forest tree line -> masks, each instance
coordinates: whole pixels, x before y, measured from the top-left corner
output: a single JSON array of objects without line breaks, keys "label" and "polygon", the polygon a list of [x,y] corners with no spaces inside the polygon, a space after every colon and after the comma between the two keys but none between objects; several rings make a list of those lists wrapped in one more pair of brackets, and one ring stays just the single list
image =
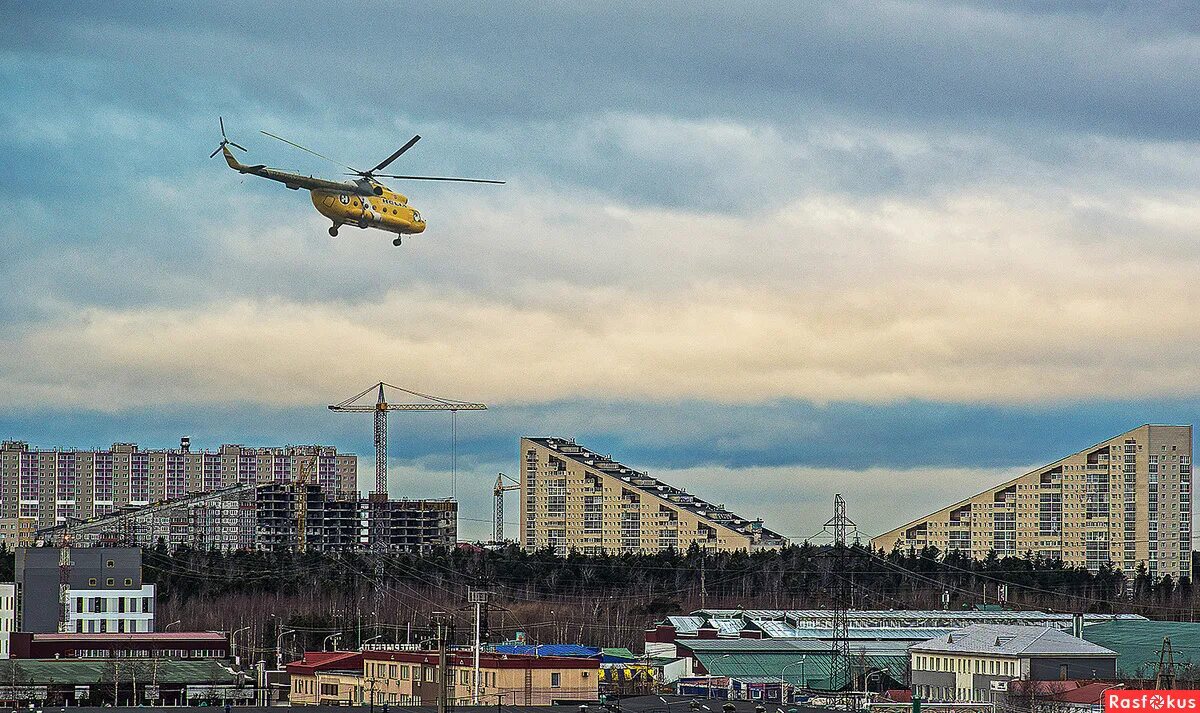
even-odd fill
[{"label": "forest tree line", "polygon": [[[336,645],[355,648],[359,642],[417,642],[430,636],[430,615],[442,611],[455,622],[460,642],[472,633],[474,610],[466,604],[469,587],[492,591],[486,626],[490,641],[504,641],[523,631],[530,642],[622,646],[640,650],[643,632],[665,616],[701,609],[820,609],[833,607],[840,592],[857,609],[960,609],[1004,600],[1009,607],[1061,612],[1138,613],[1155,618],[1194,620],[1196,604],[1191,580],[1151,579],[1142,569],[1130,581],[1118,570],[1106,566],[1097,573],[1034,556],[971,559],[957,552],[941,553],[936,550],[879,552],[858,545],[841,550],[805,543],[763,552],[706,553],[698,549],[651,554],[561,555],[509,546],[498,549],[454,548],[425,554],[264,551],[221,552],[159,546],[143,551],[143,579],[157,586],[159,627],[179,619],[176,630],[243,630],[233,641],[240,655],[272,661],[277,643],[287,659],[304,649],[319,649],[328,636],[341,632]],[[0,576],[13,574],[13,557],[9,552],[0,557]]]}]

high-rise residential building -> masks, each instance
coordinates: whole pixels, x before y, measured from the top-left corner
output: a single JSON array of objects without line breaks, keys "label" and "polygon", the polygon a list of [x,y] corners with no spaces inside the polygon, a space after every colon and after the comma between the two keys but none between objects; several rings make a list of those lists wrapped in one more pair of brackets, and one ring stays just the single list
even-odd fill
[{"label": "high-rise residential building", "polygon": [[33,521],[39,529],[65,522],[67,518],[88,519],[129,506],[141,506],[233,485],[272,482],[291,482],[303,466],[311,472],[309,481],[341,497],[354,498],[357,494],[357,457],[339,453],[331,446],[295,446],[264,448],[223,445],[216,451],[192,451],[186,437],[178,449],[144,450],[132,443],[119,443],[106,450],[39,450],[19,441],[0,442],[0,520]]},{"label": "high-rise residential building", "polygon": [[943,552],[955,550],[980,559],[994,551],[998,556],[1036,554],[1095,571],[1108,564],[1132,576],[1143,563],[1150,576],[1191,577],[1192,525],[1192,426],[1143,425],[1032,471],[872,539],[872,547],[885,550],[935,547]]},{"label": "high-rise residential building", "polygon": [[568,439],[524,437],[520,440],[521,544],[526,549],[550,548],[561,554],[574,550],[587,554],[606,552],[656,552],[671,549],[686,550],[692,545],[715,551],[750,550],[782,547],[787,539],[763,526],[762,521],[743,518],[726,509],[585,448]]},{"label": "high-rise residential building", "polygon": [[154,631],[155,587],[142,581],[140,548],[69,548],[69,557],[63,558],[63,549],[47,547],[22,548],[15,550],[15,573],[18,607],[19,630],[25,632],[129,633]]}]

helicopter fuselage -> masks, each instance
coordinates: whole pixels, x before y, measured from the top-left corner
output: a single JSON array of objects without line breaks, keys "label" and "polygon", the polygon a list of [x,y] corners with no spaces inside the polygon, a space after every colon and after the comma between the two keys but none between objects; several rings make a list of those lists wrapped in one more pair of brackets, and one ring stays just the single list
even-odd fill
[{"label": "helicopter fuselage", "polygon": [[276,169],[261,165],[248,165],[238,162],[227,147],[222,146],[222,151],[229,166],[240,173],[254,175],[281,183],[294,190],[305,189],[309,190],[313,204],[320,213],[332,221],[331,235],[335,235],[339,225],[349,225],[365,228],[374,228],[401,235],[419,234],[425,230],[426,224],[418,211],[408,205],[407,197],[391,190],[377,181],[363,178],[352,182],[332,181]]},{"label": "helicopter fuselage", "polygon": [[383,189],[381,194],[367,196],[345,192],[332,192],[324,190],[310,190],[311,199],[317,210],[336,225],[352,225],[364,228],[375,228],[398,234],[419,234],[425,230],[426,225],[419,212],[408,205],[407,198],[378,184],[374,184]]}]

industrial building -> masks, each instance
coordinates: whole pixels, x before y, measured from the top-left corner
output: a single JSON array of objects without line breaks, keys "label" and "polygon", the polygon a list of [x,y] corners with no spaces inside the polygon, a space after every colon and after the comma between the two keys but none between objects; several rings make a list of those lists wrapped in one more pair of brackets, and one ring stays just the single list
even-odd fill
[{"label": "industrial building", "polygon": [[131,659],[169,658],[174,659],[228,659],[230,647],[228,637],[223,632],[191,632],[169,631],[163,632],[120,633],[33,633],[19,632],[11,634],[12,658],[23,659]]},{"label": "industrial building", "polygon": [[70,548],[66,558],[60,548],[18,548],[15,553],[15,570],[18,631],[36,633],[64,632],[101,633],[154,632],[155,586],[142,582],[141,551],[137,548]]},{"label": "industrial building", "polygon": [[1041,681],[1110,680],[1115,676],[1117,652],[1052,628],[987,624],[975,624],[911,646],[909,652],[912,694],[930,702],[1003,702],[1010,681]]},{"label": "industrial building", "polygon": [[106,450],[36,449],[21,441],[0,442],[0,532],[8,542],[20,533],[53,526],[71,519],[88,519],[130,506],[137,507],[239,484],[293,481],[303,467],[312,471],[311,482],[340,497],[353,498],[357,492],[357,458],[327,446],[297,446],[257,448],[223,444],[216,452],[191,450],[189,439],[183,438],[178,449],[144,450],[131,443],[116,443]]},{"label": "industrial building", "polygon": [[609,552],[653,553],[671,549],[686,550],[694,544],[709,551],[755,550],[785,546],[787,539],[763,526],[762,520],[751,520],[732,513],[722,505],[709,502],[581,446],[569,439],[524,437],[520,440],[521,544],[526,549],[550,548],[561,555],[573,550],[586,554]]},{"label": "industrial building", "polygon": [[[833,612],[829,610],[781,610],[703,609],[684,615],[668,616],[645,632],[645,650],[648,655],[671,657],[688,654],[692,643],[698,640],[728,641],[805,639],[830,641],[833,637]],[[1093,626],[1117,622],[1144,623],[1148,619],[1136,614],[1074,614],[987,608],[964,610],[849,610],[846,614],[849,639],[917,643],[953,630],[975,624],[991,624],[1048,627],[1063,631],[1090,631]]]},{"label": "industrial building", "polygon": [[1030,553],[1096,571],[1108,563],[1132,577],[1143,564],[1151,577],[1191,577],[1192,505],[1192,426],[1143,425],[908,523],[870,541],[873,548],[884,550],[935,548],[982,558],[994,551],[999,557]]},{"label": "industrial building", "polygon": [[0,662],[0,705],[15,709],[37,706],[118,706],[205,705],[217,709],[225,701],[252,702],[256,692],[253,679],[231,669],[216,659],[182,660],[153,658],[149,659],[13,659]]}]

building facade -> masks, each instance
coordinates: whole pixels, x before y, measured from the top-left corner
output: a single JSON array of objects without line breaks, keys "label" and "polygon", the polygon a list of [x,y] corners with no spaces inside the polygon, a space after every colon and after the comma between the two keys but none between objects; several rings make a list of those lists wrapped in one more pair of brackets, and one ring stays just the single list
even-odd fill
[{"label": "building facade", "polygon": [[973,625],[912,646],[909,650],[912,692],[924,701],[948,703],[1003,702],[1011,681],[1053,681],[1114,679],[1117,654],[1113,651],[1052,628],[997,625]]},{"label": "building facade", "polygon": [[0,583],[0,660],[10,658],[12,654],[11,645],[11,638],[17,627],[17,589],[15,583]]},{"label": "building facade", "polygon": [[22,441],[0,442],[0,523],[11,518],[33,523],[36,528],[52,527],[70,518],[89,519],[129,506],[141,506],[233,485],[272,482],[292,482],[302,466],[311,471],[310,481],[344,497],[357,496],[357,457],[339,453],[331,446],[299,446],[256,448],[224,444],[216,451],[191,451],[188,439],[182,439],[179,449],[142,450],[136,444],[119,443],[106,450],[39,450]]},{"label": "building facade", "polygon": [[[77,544],[153,546],[161,541],[171,549],[184,545],[203,550],[216,549],[220,551],[293,549],[299,543],[299,517],[296,487],[271,483],[253,490],[223,494],[218,498],[161,509],[136,518],[124,518],[75,536]],[[441,547],[455,547],[457,540],[457,502],[449,499],[425,500],[387,499],[377,495],[344,498],[325,492],[320,485],[305,485],[305,548],[311,551],[384,551],[422,553]]]},{"label": "building facade", "polygon": [[447,702],[453,705],[551,705],[555,700],[593,701],[599,698],[600,657],[584,658],[511,654],[503,655],[488,651],[480,654],[478,686],[476,691],[473,651],[454,650],[447,653],[445,678],[441,673],[438,651],[377,649],[360,652],[306,652],[303,659],[287,665],[290,681],[289,703],[296,705],[434,705],[443,686]]},{"label": "building facade", "polygon": [[1132,577],[1141,564],[1152,577],[1191,577],[1192,503],[1192,426],[1143,425],[911,522],[871,540],[872,547],[885,550],[933,547],[943,551],[957,550],[979,559],[994,551],[999,557],[1031,553],[1095,571],[1107,563]]},{"label": "building facade", "polygon": [[[15,575],[18,598],[18,631],[34,633],[66,632],[97,633],[154,632],[155,585],[142,583],[141,552],[139,548],[71,548],[65,561],[59,548],[36,548],[17,548],[15,555]],[[67,586],[64,604],[62,584]]]},{"label": "building facade", "polygon": [[671,549],[686,550],[693,544],[710,551],[752,550],[783,547],[787,539],[763,526],[762,521],[745,519],[723,508],[583,447],[568,439],[527,437],[520,440],[521,461],[520,480],[521,545],[528,549],[550,548],[561,554],[574,550],[584,553],[621,552],[652,553]]}]

